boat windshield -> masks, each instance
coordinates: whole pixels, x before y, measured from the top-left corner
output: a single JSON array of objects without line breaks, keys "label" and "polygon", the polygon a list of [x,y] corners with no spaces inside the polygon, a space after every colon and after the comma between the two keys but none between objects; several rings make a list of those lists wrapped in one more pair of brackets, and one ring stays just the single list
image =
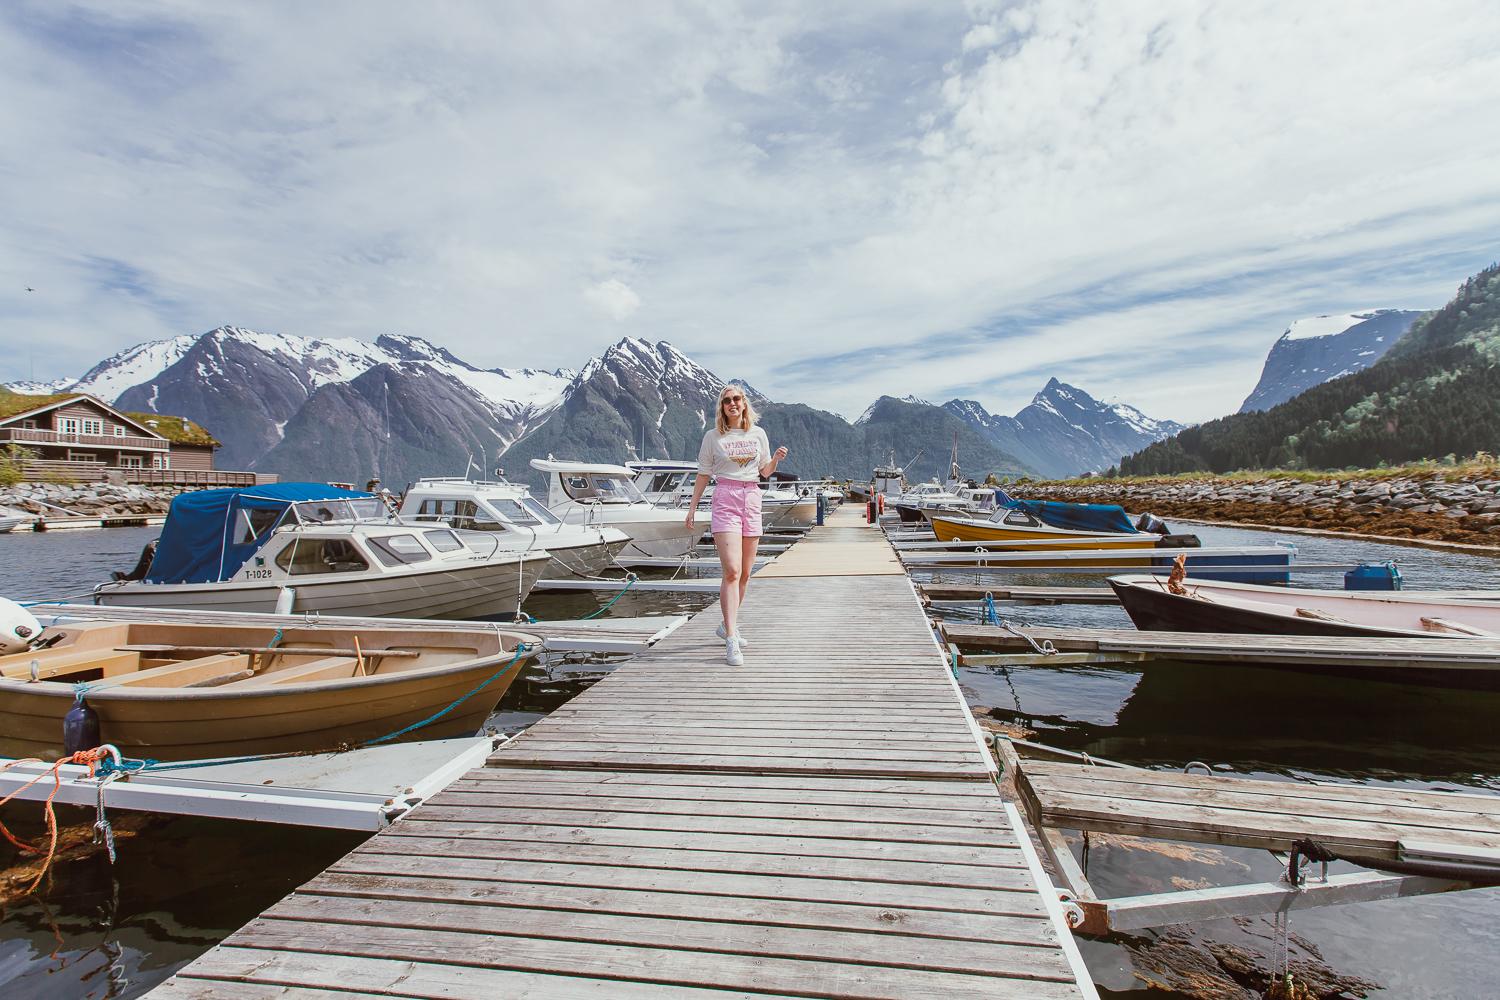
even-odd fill
[{"label": "boat windshield", "polygon": [[623,504],[645,501],[644,497],[631,479],[600,473],[562,475],[561,481],[568,496],[575,500]]},{"label": "boat windshield", "polygon": [[545,524],[554,525],[562,523],[560,519],[533,497],[527,495],[518,500],[519,504],[540,522]]},{"label": "boat windshield", "polygon": [[293,505],[298,520],[305,524],[358,521],[388,521],[388,511],[381,500],[374,498],[362,498],[349,500],[328,500],[299,502]]},{"label": "boat windshield", "polygon": [[543,523],[532,511],[516,499],[490,497],[485,500],[485,505],[492,510],[494,514],[503,521],[516,525],[530,527]]}]

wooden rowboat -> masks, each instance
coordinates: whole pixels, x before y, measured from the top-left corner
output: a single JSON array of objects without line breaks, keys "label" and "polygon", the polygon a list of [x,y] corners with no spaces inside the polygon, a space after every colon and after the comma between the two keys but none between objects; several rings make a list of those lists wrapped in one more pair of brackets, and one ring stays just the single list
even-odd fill
[{"label": "wooden rowboat", "polygon": [[1433,593],[1405,594],[1398,592],[1344,592],[1186,579],[1180,582],[1181,594],[1171,590],[1171,581],[1155,576],[1122,574],[1108,581],[1135,625],[1141,630],[1289,635],[1473,638],[1500,639],[1500,602],[1474,599],[1474,592],[1465,592],[1464,599],[1445,599]]},{"label": "wooden rowboat", "polygon": [[[309,626],[277,630],[270,627],[103,622],[49,627],[38,640],[47,647],[0,657],[0,755],[52,759],[62,755],[63,718],[75,701],[75,684],[84,683],[86,704],[99,716],[102,742],[114,743],[126,756],[171,760],[330,749],[382,737],[433,715],[471,692],[509,664],[510,668],[411,739],[434,739],[475,733],[540,643],[533,635],[491,628],[463,627],[439,630],[355,629]],[[516,660],[517,646],[530,647]]]}]

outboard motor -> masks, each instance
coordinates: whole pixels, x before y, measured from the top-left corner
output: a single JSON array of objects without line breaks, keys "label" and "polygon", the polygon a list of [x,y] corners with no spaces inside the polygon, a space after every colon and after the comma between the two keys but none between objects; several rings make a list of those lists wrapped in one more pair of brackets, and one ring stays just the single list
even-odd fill
[{"label": "outboard motor", "polygon": [[34,615],[25,608],[7,599],[0,598],[0,656],[23,652],[29,649],[31,642],[42,632],[42,627]]},{"label": "outboard motor", "polygon": [[1135,526],[1137,531],[1162,535],[1167,535],[1171,533],[1169,527],[1152,513],[1142,513]]},{"label": "outboard motor", "polygon": [[152,563],[159,539],[154,539],[145,545],[136,566],[127,573],[115,571],[111,574],[113,580],[119,582],[138,581],[144,579]]}]

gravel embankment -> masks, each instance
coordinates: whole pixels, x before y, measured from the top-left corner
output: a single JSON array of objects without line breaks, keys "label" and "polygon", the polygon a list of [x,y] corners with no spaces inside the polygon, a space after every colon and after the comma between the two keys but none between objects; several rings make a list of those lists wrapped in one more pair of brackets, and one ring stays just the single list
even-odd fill
[{"label": "gravel embankment", "polygon": [[1023,483],[1009,489],[1015,496],[1078,502],[1119,504],[1131,511],[1149,511],[1169,521],[1172,517],[1356,533],[1427,541],[1500,546],[1500,478],[1493,471],[1453,480],[1435,474],[1394,478],[1302,481],[1290,478],[1232,479],[1079,480],[1056,483]]}]

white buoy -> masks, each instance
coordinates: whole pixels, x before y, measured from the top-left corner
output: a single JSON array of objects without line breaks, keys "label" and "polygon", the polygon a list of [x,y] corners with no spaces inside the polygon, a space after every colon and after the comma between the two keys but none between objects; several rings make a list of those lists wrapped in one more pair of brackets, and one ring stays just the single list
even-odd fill
[{"label": "white buoy", "polygon": [[5,598],[0,598],[0,656],[22,652],[28,649],[31,641],[43,630],[37,619],[30,611],[18,604]]},{"label": "white buoy", "polygon": [[283,615],[291,614],[295,601],[295,588],[291,587],[280,588],[274,610],[276,614]]}]

